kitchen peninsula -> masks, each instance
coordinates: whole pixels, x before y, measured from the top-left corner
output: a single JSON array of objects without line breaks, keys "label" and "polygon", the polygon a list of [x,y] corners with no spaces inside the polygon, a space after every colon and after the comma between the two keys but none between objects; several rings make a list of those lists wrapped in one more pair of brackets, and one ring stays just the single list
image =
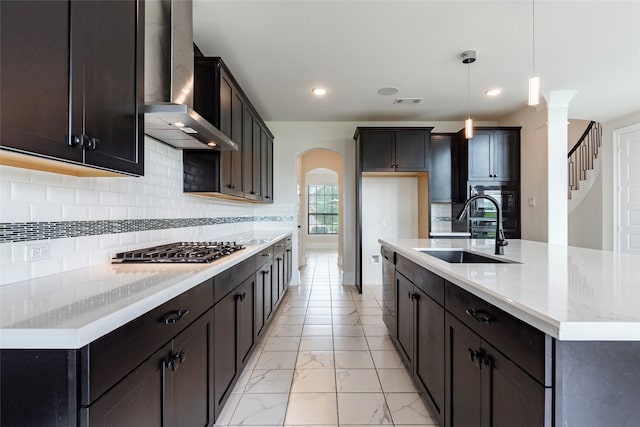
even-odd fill
[{"label": "kitchen peninsula", "polygon": [[[594,426],[640,426],[640,369],[637,364],[640,350],[640,257],[522,240],[510,240],[503,256],[494,255],[494,240],[422,239],[380,240],[385,259],[394,269],[385,269],[383,291],[383,315],[395,343],[427,403],[443,425]],[[465,250],[503,263],[449,263],[419,250],[447,251]]]}]

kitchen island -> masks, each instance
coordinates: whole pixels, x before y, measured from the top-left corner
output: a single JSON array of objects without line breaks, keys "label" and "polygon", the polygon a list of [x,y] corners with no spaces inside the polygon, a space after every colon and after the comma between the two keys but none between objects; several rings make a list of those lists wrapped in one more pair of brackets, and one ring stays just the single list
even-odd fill
[{"label": "kitchen island", "polygon": [[[431,407],[444,425],[475,425],[640,426],[640,296],[640,257],[529,241],[511,240],[503,256],[493,255],[494,240],[424,239],[380,240],[383,248],[394,253],[395,274],[391,298],[383,285],[383,301],[386,294],[397,323],[389,328],[396,344]],[[449,263],[419,250],[445,251],[460,249],[506,263]],[[421,369],[421,365],[443,366],[444,376]]]},{"label": "kitchen island", "polygon": [[291,236],[285,231],[267,231],[225,236],[225,240],[234,240],[246,247],[211,263],[163,263],[101,265],[0,286],[0,426],[150,426],[213,425],[240,374],[285,294],[291,274]]}]

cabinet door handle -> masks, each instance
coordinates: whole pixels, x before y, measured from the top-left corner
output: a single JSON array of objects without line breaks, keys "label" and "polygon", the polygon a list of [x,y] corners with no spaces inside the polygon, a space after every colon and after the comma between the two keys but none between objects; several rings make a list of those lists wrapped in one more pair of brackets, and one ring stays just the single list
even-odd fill
[{"label": "cabinet door handle", "polygon": [[167,325],[176,323],[189,313],[189,309],[181,309],[170,312],[166,315],[162,320],[163,323]]},{"label": "cabinet door handle", "polygon": [[465,310],[465,313],[470,316],[475,320],[481,323],[488,324],[492,323],[493,319],[486,313],[483,312],[472,308],[470,309]]},{"label": "cabinet door handle", "polygon": [[484,357],[483,354],[477,351],[470,348],[468,348],[469,356],[470,361],[475,364],[477,368],[481,368],[482,361]]},{"label": "cabinet door handle", "polygon": [[419,299],[419,295],[416,293],[412,293],[410,297],[412,301],[413,300],[417,300]]},{"label": "cabinet door handle", "polygon": [[89,144],[86,148],[95,150],[97,146],[98,144],[99,146],[100,140],[97,138],[93,137],[89,139]]}]

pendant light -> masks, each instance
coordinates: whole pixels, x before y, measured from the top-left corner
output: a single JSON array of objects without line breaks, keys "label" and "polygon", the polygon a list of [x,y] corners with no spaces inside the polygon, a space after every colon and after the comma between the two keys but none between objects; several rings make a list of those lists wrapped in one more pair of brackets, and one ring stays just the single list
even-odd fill
[{"label": "pendant light", "polygon": [[469,50],[462,53],[462,63],[467,64],[468,72],[467,90],[468,100],[468,117],[465,121],[465,138],[469,139],[473,138],[473,121],[470,116],[470,65],[476,61],[476,51],[472,50]]},{"label": "pendant light", "polygon": [[528,106],[535,106],[539,104],[540,100],[540,77],[536,76],[535,69],[535,0],[532,0],[532,74],[529,80],[528,93]]}]

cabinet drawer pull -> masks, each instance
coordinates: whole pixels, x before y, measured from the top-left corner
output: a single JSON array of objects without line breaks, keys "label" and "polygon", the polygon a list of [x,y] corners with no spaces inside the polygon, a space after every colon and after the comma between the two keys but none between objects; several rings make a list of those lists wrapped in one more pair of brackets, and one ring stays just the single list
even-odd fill
[{"label": "cabinet drawer pull", "polygon": [[260,255],[263,257],[267,257],[271,255],[268,253],[264,253]]},{"label": "cabinet drawer pull", "polygon": [[189,309],[180,309],[171,312],[165,316],[162,320],[163,323],[167,325],[176,323],[189,313]]},{"label": "cabinet drawer pull", "polygon": [[493,319],[487,314],[479,310],[473,309],[468,309],[464,311],[466,312],[465,313],[470,316],[477,321],[481,323],[488,324],[492,323]]}]

